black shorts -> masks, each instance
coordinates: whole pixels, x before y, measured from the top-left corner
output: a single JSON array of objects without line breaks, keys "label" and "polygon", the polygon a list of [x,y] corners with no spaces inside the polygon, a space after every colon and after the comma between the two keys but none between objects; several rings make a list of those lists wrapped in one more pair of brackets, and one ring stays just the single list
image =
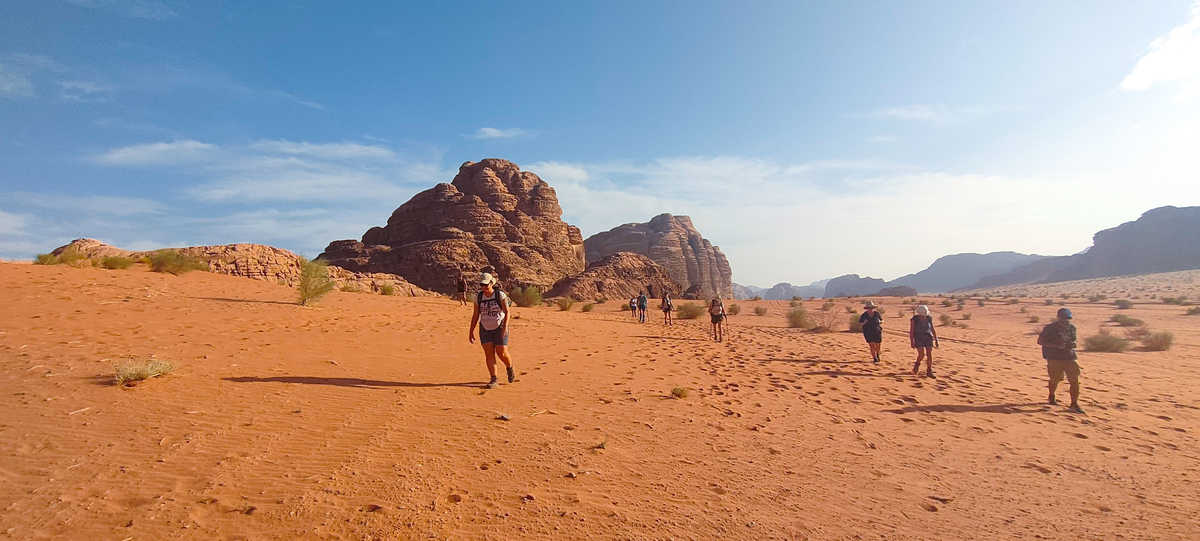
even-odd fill
[{"label": "black shorts", "polygon": [[508,346],[508,336],[505,329],[502,327],[489,331],[480,326],[479,329],[479,335],[481,344],[493,344],[499,346]]},{"label": "black shorts", "polygon": [[717,324],[722,323],[723,320],[725,316],[723,315],[717,314],[719,315],[711,315],[711,320],[713,324]]},{"label": "black shorts", "polygon": [[914,341],[915,347],[920,348],[932,348],[934,345],[934,339],[932,335],[918,335],[914,337]]},{"label": "black shorts", "polygon": [[865,339],[868,343],[882,343],[882,329],[864,329],[863,332]]}]

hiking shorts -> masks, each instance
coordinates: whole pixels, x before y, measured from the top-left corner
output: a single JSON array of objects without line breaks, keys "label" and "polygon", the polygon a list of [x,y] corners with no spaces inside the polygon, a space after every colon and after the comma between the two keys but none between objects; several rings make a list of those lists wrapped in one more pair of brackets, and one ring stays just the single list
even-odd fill
[{"label": "hiking shorts", "polygon": [[721,324],[725,316],[723,315],[718,314],[716,315],[711,315],[711,320],[712,324]]},{"label": "hiking shorts", "polygon": [[499,346],[508,346],[508,337],[503,326],[491,331],[482,328],[484,327],[479,327],[480,344],[493,344]]},{"label": "hiking shorts", "polygon": [[934,347],[934,339],[932,335],[916,335],[913,340],[916,348],[930,348]]},{"label": "hiking shorts", "polygon": [[1060,381],[1065,377],[1072,386],[1077,386],[1079,383],[1079,379],[1081,371],[1079,366],[1076,361],[1070,360],[1047,360],[1047,368],[1050,381],[1056,383]]},{"label": "hiking shorts", "polygon": [[863,333],[866,342],[871,343],[882,343],[882,329],[874,329],[864,328]]}]

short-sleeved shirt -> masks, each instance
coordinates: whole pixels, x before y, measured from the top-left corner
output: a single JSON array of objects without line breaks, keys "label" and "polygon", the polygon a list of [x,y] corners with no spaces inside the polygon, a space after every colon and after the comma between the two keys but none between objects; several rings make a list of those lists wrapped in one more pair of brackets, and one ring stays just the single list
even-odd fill
[{"label": "short-sleeved shirt", "polygon": [[1068,321],[1058,320],[1044,327],[1038,338],[1038,344],[1042,346],[1044,359],[1065,361],[1078,359],[1075,352],[1077,345],[1076,327]]},{"label": "short-sleeved shirt", "polygon": [[859,323],[863,325],[863,331],[882,332],[882,315],[877,311],[873,312],[864,312],[859,319]]},{"label": "short-sleeved shirt", "polygon": [[502,324],[505,317],[505,313],[509,305],[507,295],[502,291],[494,290],[491,296],[486,296],[480,291],[477,301],[480,313],[479,320],[480,326],[485,330],[491,331],[499,328]]},{"label": "short-sleeved shirt", "polygon": [[644,295],[642,295],[637,298],[637,304],[638,308],[643,309],[647,307],[648,301],[647,297]]}]

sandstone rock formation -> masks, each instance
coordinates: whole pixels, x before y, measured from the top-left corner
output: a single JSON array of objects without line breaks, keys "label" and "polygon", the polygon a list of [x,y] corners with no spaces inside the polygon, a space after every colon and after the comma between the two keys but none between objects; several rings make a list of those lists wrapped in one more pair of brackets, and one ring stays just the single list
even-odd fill
[{"label": "sandstone rock formation", "polygon": [[619,226],[609,231],[593,235],[584,242],[588,261],[598,261],[611,254],[622,251],[631,252],[643,255],[665,268],[671,277],[685,289],[681,297],[704,298],[715,296],[729,299],[733,297],[732,274],[728,260],[719,249],[701,236],[687,216],[673,216],[669,214],[662,214],[645,223],[632,223]]},{"label": "sandstone rock formation", "polygon": [[[209,272],[276,282],[285,285],[294,287],[299,283],[300,271],[299,256],[292,252],[269,246],[254,244],[229,244],[163,249],[179,252],[208,262]],[[340,287],[347,286],[364,291],[379,292],[384,284],[390,284],[402,295],[429,296],[434,294],[414,286],[400,276],[381,273],[358,273],[330,266],[328,275]],[[128,257],[135,260],[145,258],[158,251],[131,251],[118,248],[94,239],[78,239],[51,252],[56,256],[70,249],[89,259],[96,260],[112,256]]]},{"label": "sandstone rock formation", "polygon": [[976,253],[963,253],[944,256],[937,259],[927,268],[919,272],[907,275],[888,282],[888,286],[909,286],[923,293],[939,293],[953,291],[974,284],[984,277],[1004,273],[1021,266],[1027,265],[1046,258],[1045,256],[1024,254],[1008,251],[982,254]]},{"label": "sandstone rock formation", "polygon": [[548,297],[569,297],[579,300],[615,299],[624,302],[642,292],[658,297],[665,290],[677,296],[681,291],[681,287],[664,268],[643,255],[627,252],[617,252],[589,265],[585,271],[561,280],[547,293]]},{"label": "sandstone rock formation", "polygon": [[908,297],[915,296],[919,293],[917,290],[909,286],[899,285],[901,286],[894,286],[886,287],[870,296],[878,296],[882,297],[886,296],[897,297]]},{"label": "sandstone rock formation", "polygon": [[554,189],[534,174],[522,171],[513,163],[498,159],[486,159],[480,162],[465,162],[451,183],[442,183],[418,194],[395,210],[384,227],[373,227],[364,234],[361,241],[345,240],[331,242],[321,256],[332,265],[358,272],[379,272],[397,274],[426,289],[452,293],[460,272],[475,273],[488,266],[493,267],[504,287],[535,285],[546,289],[564,277],[582,271],[585,266],[582,237],[579,229],[564,223]]},{"label": "sandstone rock formation", "polygon": [[887,286],[887,283],[881,279],[866,277],[861,277],[856,274],[849,274],[830,279],[826,285],[824,297],[829,298],[847,296],[857,296],[868,295],[880,290]]}]

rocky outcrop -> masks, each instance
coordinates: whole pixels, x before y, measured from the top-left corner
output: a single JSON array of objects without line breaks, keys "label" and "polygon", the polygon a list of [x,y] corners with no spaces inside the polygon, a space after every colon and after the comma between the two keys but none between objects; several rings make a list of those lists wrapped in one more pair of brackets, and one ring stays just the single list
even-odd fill
[{"label": "rocky outcrop", "polygon": [[761,293],[766,290],[760,287],[743,285],[736,283],[732,283],[732,290],[734,299],[742,300],[746,299],[750,299],[756,296],[761,296]]},{"label": "rocky outcrop", "polygon": [[521,171],[517,165],[501,159],[486,159],[480,162],[464,162],[452,182],[439,184],[418,194],[395,210],[384,227],[372,227],[358,240],[344,240],[331,242],[321,256],[333,265],[357,272],[398,274],[426,289],[452,293],[459,273],[473,273],[492,266],[505,288],[534,285],[547,289],[564,277],[583,271],[585,264],[582,236],[579,229],[561,221],[562,211],[553,188],[532,173]]},{"label": "rocky outcrop", "polygon": [[823,282],[811,284],[807,286],[795,286],[789,283],[784,282],[775,285],[761,293],[762,297],[767,300],[790,300],[795,298],[824,297],[825,289]]},{"label": "rocky outcrop", "polygon": [[908,286],[893,286],[884,288],[870,296],[879,296],[902,297],[916,296],[918,293],[916,289]]},{"label": "rocky outcrop", "polygon": [[1047,256],[1023,254],[1009,251],[983,254],[973,253],[954,254],[938,258],[927,268],[919,272],[907,275],[888,282],[888,286],[908,286],[924,293],[937,293],[953,291],[973,284],[985,277],[1008,272],[1014,269],[1046,258]]},{"label": "rocky outcrop", "polygon": [[[131,251],[118,248],[94,239],[78,239],[51,252],[56,256],[70,249],[86,258],[98,261],[105,257],[117,256],[140,260],[164,250],[179,252],[206,262],[210,272],[254,279],[271,281],[293,287],[299,284],[300,270],[300,257],[293,252],[265,245],[245,244],[212,245],[145,251]],[[384,285],[392,285],[401,295],[428,296],[434,294],[415,286],[400,276],[381,273],[358,273],[330,266],[328,275],[340,287],[348,286],[359,290],[379,292]]]},{"label": "rocky outcrop", "polygon": [[611,254],[624,251],[643,255],[665,268],[671,277],[684,288],[684,297],[705,298],[715,296],[733,298],[732,274],[728,260],[720,250],[709,241],[703,238],[688,216],[674,216],[670,214],[662,214],[645,223],[632,223],[619,226],[609,231],[592,235],[584,243],[588,261],[599,261]]},{"label": "rocky outcrop", "polygon": [[545,296],[552,297],[569,297],[579,300],[615,299],[626,300],[644,292],[652,296],[659,297],[665,291],[679,296],[681,287],[664,268],[643,255],[627,252],[617,252],[589,265],[585,271],[559,281]]},{"label": "rocky outcrop", "polygon": [[826,285],[825,290],[824,297],[830,298],[835,297],[869,295],[882,289],[888,285],[884,280],[875,278],[865,277],[861,277],[856,274],[849,274],[830,279]]}]

